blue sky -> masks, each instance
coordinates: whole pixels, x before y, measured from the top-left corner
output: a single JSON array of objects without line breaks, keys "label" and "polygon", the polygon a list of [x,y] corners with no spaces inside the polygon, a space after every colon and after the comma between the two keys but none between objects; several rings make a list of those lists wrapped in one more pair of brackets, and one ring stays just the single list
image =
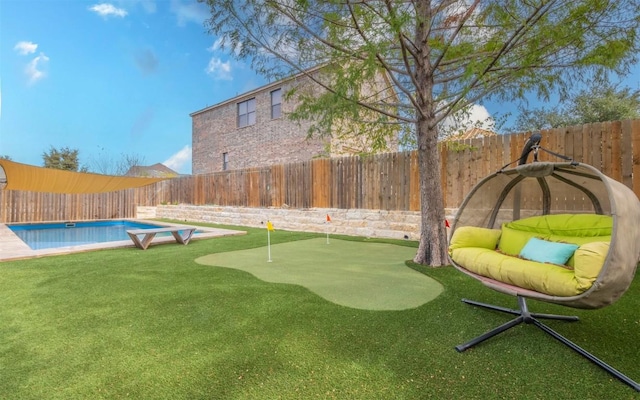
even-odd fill
[{"label": "blue sky", "polygon": [[42,166],[42,154],[52,147],[78,149],[81,164],[108,157],[120,159],[122,154],[137,155],[148,165],[160,162],[181,173],[191,173],[191,122],[190,113],[265,84],[265,80],[255,75],[246,64],[235,62],[226,54],[214,48],[215,37],[207,33],[203,23],[208,16],[208,7],[193,0],[133,0],[108,2],[73,0],[0,0],[0,155],[9,155],[14,161]]},{"label": "blue sky", "polygon": [[[207,33],[203,24],[208,15],[208,7],[193,0],[112,0],[107,2],[76,0],[0,0],[0,155],[9,155],[14,161],[42,166],[42,154],[52,147],[78,149],[81,163],[90,167],[100,160],[121,159],[123,155],[136,155],[146,166],[160,162],[181,173],[191,174],[191,113],[265,84],[266,80],[255,75],[246,63],[235,61],[215,45],[217,38]],[[516,106],[490,102],[474,110],[474,120],[483,119],[492,114],[512,111]],[[640,88],[640,69],[638,65],[624,83],[635,89]],[[539,105],[533,100],[529,106]]]}]

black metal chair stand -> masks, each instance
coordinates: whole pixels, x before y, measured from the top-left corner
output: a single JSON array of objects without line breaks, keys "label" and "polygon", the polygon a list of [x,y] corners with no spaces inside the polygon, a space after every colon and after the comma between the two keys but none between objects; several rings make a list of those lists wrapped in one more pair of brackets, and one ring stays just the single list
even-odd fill
[{"label": "black metal chair stand", "polygon": [[533,324],[562,343],[597,365],[640,393],[640,384],[636,382],[569,340],[538,320],[538,319],[545,319],[560,320],[572,322],[580,320],[577,316],[566,316],[551,314],[530,313],[528,309],[525,298],[521,296],[517,296],[519,310],[510,309],[489,304],[474,301],[466,299],[461,299],[464,303],[510,314],[518,316],[516,318],[498,327],[465,343],[454,347],[458,352],[462,352],[482,342],[522,323]]}]

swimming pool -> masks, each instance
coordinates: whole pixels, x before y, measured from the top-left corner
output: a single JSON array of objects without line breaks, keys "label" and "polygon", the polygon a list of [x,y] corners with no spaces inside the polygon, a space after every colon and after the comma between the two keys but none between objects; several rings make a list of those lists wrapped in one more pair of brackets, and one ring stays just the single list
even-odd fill
[{"label": "swimming pool", "polygon": [[77,222],[14,224],[6,226],[33,250],[38,250],[118,241],[131,240],[125,231],[133,229],[148,229],[162,227],[159,225],[123,220],[110,220],[106,221],[97,221]]}]

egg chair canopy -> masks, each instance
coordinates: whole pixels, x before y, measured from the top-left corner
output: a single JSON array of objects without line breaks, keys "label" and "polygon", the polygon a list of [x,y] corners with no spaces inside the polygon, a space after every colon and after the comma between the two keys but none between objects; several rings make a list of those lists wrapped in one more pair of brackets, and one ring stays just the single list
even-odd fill
[{"label": "egg chair canopy", "polygon": [[113,176],[90,173],[83,173],[47,168],[38,167],[19,163],[0,158],[0,188],[7,190],[16,190],[68,194],[93,193],[110,192],[149,185],[168,178],[152,178],[117,176]]},{"label": "egg chair canopy", "polygon": [[490,228],[498,228],[503,223],[531,216],[564,213],[591,213],[611,215],[612,207],[609,191],[611,186],[613,202],[617,196],[624,202],[626,190],[615,191],[616,182],[603,175],[596,169],[586,164],[537,162],[521,165],[512,169],[502,170],[483,179],[468,195],[461,207],[456,222],[459,227],[469,225]]},{"label": "egg chair canopy", "polygon": [[566,297],[551,296],[501,285],[492,288],[511,294],[518,294],[580,308],[596,308],[612,303],[627,289],[633,279],[640,252],[639,228],[640,210],[638,199],[633,192],[623,184],[608,177],[590,165],[572,162],[555,163],[551,162],[535,162],[499,171],[485,178],[476,185],[463,202],[453,223],[451,233],[463,226],[471,226],[498,229],[505,223],[533,216],[556,214],[591,214],[610,215],[613,220],[610,247],[603,267],[596,281],[590,289],[578,296]]}]

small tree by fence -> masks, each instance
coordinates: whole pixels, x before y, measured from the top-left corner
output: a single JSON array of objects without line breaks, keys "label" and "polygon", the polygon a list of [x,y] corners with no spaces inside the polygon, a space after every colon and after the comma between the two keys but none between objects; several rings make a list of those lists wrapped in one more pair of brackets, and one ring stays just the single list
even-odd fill
[{"label": "small tree by fence", "polygon": [[[62,195],[12,191],[0,191],[0,218],[2,222],[72,220],[135,217],[135,206],[182,203],[199,205],[210,204],[225,206],[360,209],[403,210],[418,211],[420,207],[416,152],[402,152],[363,157],[350,157],[327,159],[316,159],[304,162],[175,178],[140,188],[103,194],[85,195]],[[640,196],[640,119],[591,124],[543,131],[542,147],[594,166],[607,175],[622,182]],[[482,178],[517,160],[529,134],[522,133],[454,142],[441,143],[441,172],[446,208],[457,208],[471,188]],[[541,151],[539,160],[550,161],[555,158]]]}]

